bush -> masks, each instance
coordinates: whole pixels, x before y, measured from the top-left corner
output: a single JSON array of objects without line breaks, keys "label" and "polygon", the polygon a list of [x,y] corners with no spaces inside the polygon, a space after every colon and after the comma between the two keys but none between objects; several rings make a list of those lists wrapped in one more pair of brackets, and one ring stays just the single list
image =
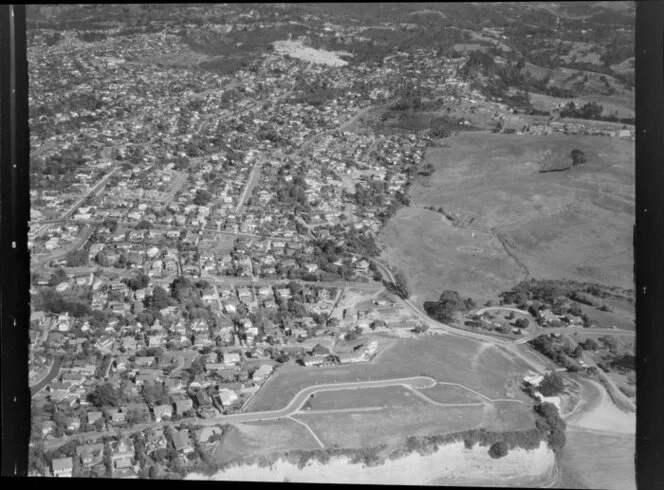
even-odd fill
[{"label": "bush", "polygon": [[564,383],[561,376],[557,373],[553,372],[554,373],[548,373],[545,375],[543,380],[538,388],[539,392],[543,395],[547,397],[556,395],[560,393],[564,390]]},{"label": "bush", "polygon": [[488,453],[492,458],[497,459],[503,457],[507,455],[509,450],[505,442],[499,441],[490,446]]}]

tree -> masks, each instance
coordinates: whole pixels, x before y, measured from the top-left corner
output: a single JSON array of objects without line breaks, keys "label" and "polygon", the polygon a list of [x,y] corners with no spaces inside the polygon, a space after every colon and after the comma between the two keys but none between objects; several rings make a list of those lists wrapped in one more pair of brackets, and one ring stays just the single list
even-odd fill
[{"label": "tree", "polygon": [[598,342],[591,338],[588,338],[585,342],[578,344],[585,350],[589,350],[594,351],[598,350],[600,346],[599,346]]},{"label": "tree", "polygon": [[488,453],[492,458],[497,459],[503,457],[507,455],[509,450],[507,444],[503,441],[499,441],[490,446]]},{"label": "tree", "polygon": [[136,230],[141,230],[148,229],[152,228],[152,223],[146,220],[141,220],[135,227]]},{"label": "tree", "polygon": [[103,267],[110,267],[111,265],[110,261],[108,258],[107,254],[103,252],[98,252],[94,259],[97,264]]},{"label": "tree", "polygon": [[120,393],[109,383],[104,383],[96,386],[88,396],[88,400],[97,407],[111,406],[116,407],[120,404]]},{"label": "tree", "polygon": [[67,255],[66,261],[68,267],[76,267],[86,265],[88,262],[88,252],[83,249],[77,251],[71,252]]},{"label": "tree", "polygon": [[207,191],[203,189],[198,189],[193,200],[193,203],[199,206],[203,206],[207,205],[210,201],[212,197],[210,193]]},{"label": "tree", "polygon": [[168,293],[165,289],[160,286],[156,286],[153,290],[152,295],[145,298],[144,305],[145,303],[146,308],[160,310],[169,306],[170,306],[171,299]]},{"label": "tree", "polygon": [[63,282],[68,280],[68,277],[65,271],[61,268],[59,268],[54,272],[49,280],[48,285],[51,286],[55,286]]},{"label": "tree", "polygon": [[150,405],[161,405],[169,403],[169,394],[168,389],[165,385],[158,383],[144,383],[141,387],[141,394],[146,402]]},{"label": "tree", "polygon": [[456,313],[460,311],[467,311],[466,305],[460,296],[458,292],[450,290],[445,290],[441,295],[438,301],[430,301],[424,302],[424,308],[427,314],[438,321],[447,322],[454,322]]},{"label": "tree", "polygon": [[562,378],[556,371],[551,373],[547,373],[544,377],[538,388],[539,392],[545,397],[554,396],[560,393],[564,390],[564,383]]},{"label": "tree", "polygon": [[529,322],[527,319],[523,318],[518,318],[514,323],[514,325],[518,328],[525,329],[529,327]]},{"label": "tree", "polygon": [[410,296],[410,290],[405,275],[401,271],[397,271],[394,275],[395,281],[394,285],[395,293],[401,297],[401,298],[406,299]]},{"label": "tree", "polygon": [[577,165],[582,164],[586,162],[586,159],[584,154],[583,151],[577,149],[573,149],[570,155],[572,159],[573,165]]}]

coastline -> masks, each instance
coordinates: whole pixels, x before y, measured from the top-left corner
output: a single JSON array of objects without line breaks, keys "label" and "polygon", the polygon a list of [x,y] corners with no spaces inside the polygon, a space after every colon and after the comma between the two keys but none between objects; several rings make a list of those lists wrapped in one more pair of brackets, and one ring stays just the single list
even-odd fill
[{"label": "coastline", "polygon": [[260,467],[257,463],[237,465],[218,472],[211,477],[198,473],[189,473],[185,480],[243,481],[333,483],[420,485],[439,485],[470,484],[494,486],[498,483],[505,486],[518,482],[522,485],[546,482],[555,476],[555,456],[545,442],[541,442],[539,448],[532,450],[513,448],[504,458],[494,459],[488,454],[488,446],[477,446],[467,450],[463,441],[443,445],[435,452],[424,455],[415,452],[396,459],[388,459],[380,464],[368,467],[360,463],[351,463],[347,456],[334,457],[326,464],[311,460],[304,468],[280,458],[269,467]]}]

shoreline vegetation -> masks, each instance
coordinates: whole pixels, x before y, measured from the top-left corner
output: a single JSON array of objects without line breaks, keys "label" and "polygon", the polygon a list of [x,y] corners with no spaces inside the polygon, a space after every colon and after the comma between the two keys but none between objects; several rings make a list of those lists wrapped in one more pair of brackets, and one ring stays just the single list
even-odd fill
[{"label": "shoreline vegetation", "polygon": [[[462,439],[429,446],[424,450],[398,450],[383,458],[378,455],[383,448],[364,450],[296,451],[269,457],[261,457],[225,464],[224,468],[212,473],[190,473],[184,478],[188,480],[231,480],[360,483],[434,484],[472,481],[485,483],[500,478],[509,481],[516,479],[531,483],[551,480],[556,470],[556,454],[542,441],[531,449],[516,448],[500,459],[490,456],[486,446],[477,445],[470,449]],[[471,472],[478,468],[482,468],[480,472]]]},{"label": "shoreline vegetation", "polygon": [[[542,473],[552,473],[556,454],[564,447],[566,425],[553,405],[546,403],[535,406],[538,417],[535,428],[521,431],[494,432],[483,429],[472,429],[449,434],[416,437],[412,436],[407,438],[403,446],[388,452],[387,445],[382,445],[365,448],[331,448],[309,451],[299,450],[234,460],[223,464],[210,464],[193,468],[186,474],[185,479],[236,479],[238,468],[253,466],[262,469],[274,470],[275,465],[290,465],[289,472],[300,470],[312,465],[323,466],[331,464],[359,465],[363,468],[372,468],[387,465],[400,465],[406,457],[418,461],[422,458],[433,458],[442,449],[456,456],[451,459],[454,463],[449,469],[449,475],[430,475],[430,478],[453,478],[458,470],[454,465],[458,464],[463,465],[465,461],[464,451],[471,451],[475,458],[485,458],[489,461],[505,458],[513,459],[516,454],[537,452],[535,459],[538,463],[533,462],[540,474],[534,476],[542,477]],[[550,461],[548,467],[538,460],[547,457]],[[252,480],[257,474],[251,471]],[[500,463],[495,470],[500,472]]]}]

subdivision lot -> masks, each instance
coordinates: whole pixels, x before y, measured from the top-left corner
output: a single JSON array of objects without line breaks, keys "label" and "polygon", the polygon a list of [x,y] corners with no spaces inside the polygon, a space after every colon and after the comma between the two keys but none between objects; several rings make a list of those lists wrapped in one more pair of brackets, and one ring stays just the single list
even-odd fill
[{"label": "subdivision lot", "polygon": [[[445,139],[446,147],[432,148],[427,152],[426,161],[434,164],[435,172],[428,179],[415,182],[411,189],[411,208],[401,209],[379,235],[384,257],[393,268],[403,270],[409,280],[416,304],[436,298],[443,289],[453,289],[481,301],[489,298],[521,280],[527,272],[536,278],[563,278],[631,288],[633,283],[632,235],[634,219],[634,142],[614,138],[555,134],[546,136],[492,134],[487,132],[468,132]],[[562,172],[540,173],[540,164],[552,153],[566,159],[573,148],[584,152],[587,163]],[[453,228],[441,214],[419,208],[427,206],[441,208],[457,217],[470,229]]]},{"label": "subdivision lot", "polygon": [[423,394],[440,403],[478,403],[482,402],[486,403],[487,400],[468,390],[458,386],[450,385],[438,384],[432,387],[420,390]]},{"label": "subdivision lot", "polygon": [[229,462],[238,459],[266,455],[276,452],[295,450],[311,450],[320,449],[319,445],[304,426],[294,421],[286,419],[282,419],[277,421],[261,422],[246,424],[236,424],[227,429],[221,441],[217,446],[214,453],[215,460],[221,463]]},{"label": "subdivision lot", "polygon": [[308,368],[297,366],[282,366],[258,393],[247,411],[275,410],[285,407],[297,392],[308,386],[327,383],[400,378],[410,376],[428,375],[446,382],[462,384],[491,398],[505,398],[509,392],[513,392],[514,396],[525,396],[509,387],[516,379],[529,371],[529,367],[518,359],[509,359],[499,350],[466,338],[449,336],[433,336],[423,339],[400,339],[389,349],[372,362],[320,368]]},{"label": "subdivision lot", "polygon": [[484,407],[441,407],[430,404],[411,395],[409,402],[391,406],[384,410],[372,412],[326,414],[313,414],[300,413],[294,417],[307,423],[322,441],[325,446],[347,448],[358,448],[381,444],[396,445],[403,442],[407,437],[429,435],[460,431],[482,426],[485,421]]},{"label": "subdivision lot", "polygon": [[[375,407],[387,408],[391,406],[402,405],[413,397],[413,392],[405,387],[394,386],[390,387],[355,389],[331,392],[321,392],[316,394],[310,401],[309,406],[311,410],[330,410],[356,408]],[[424,393],[428,390],[422,390]]]}]

